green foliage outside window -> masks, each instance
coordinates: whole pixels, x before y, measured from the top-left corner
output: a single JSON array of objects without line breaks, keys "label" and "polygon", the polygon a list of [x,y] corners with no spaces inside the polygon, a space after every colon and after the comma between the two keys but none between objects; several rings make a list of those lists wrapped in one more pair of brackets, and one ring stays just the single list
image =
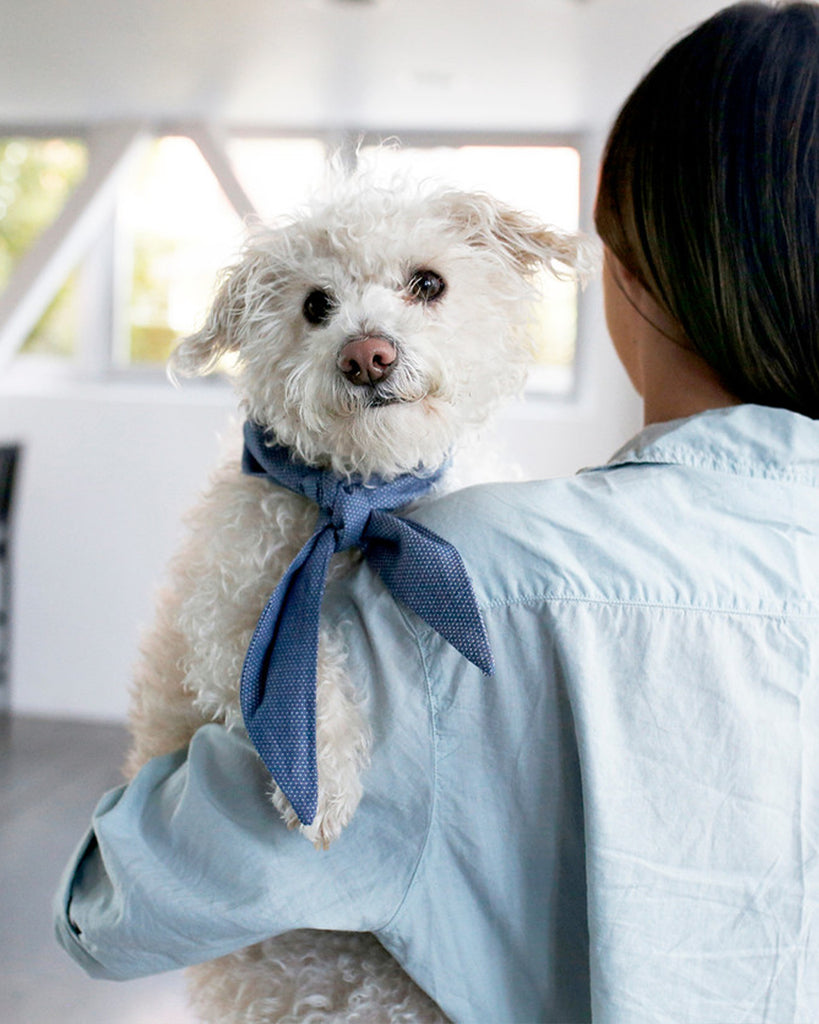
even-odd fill
[{"label": "green foliage outside window", "polygon": [[173,279],[167,272],[168,265],[172,264],[176,248],[173,240],[154,235],[147,238],[140,237],[133,253],[133,269],[131,303],[129,312],[130,332],[129,361],[134,364],[164,365],[180,334],[169,325],[170,307],[169,293]]},{"label": "green foliage outside window", "polygon": [[[18,262],[59,214],[72,191],[85,174],[87,165],[87,151],[83,143],[64,139],[0,138],[0,290],[6,286]],[[25,345],[25,350],[67,356],[75,350],[76,321],[76,282],[73,275],[57,294]]]}]

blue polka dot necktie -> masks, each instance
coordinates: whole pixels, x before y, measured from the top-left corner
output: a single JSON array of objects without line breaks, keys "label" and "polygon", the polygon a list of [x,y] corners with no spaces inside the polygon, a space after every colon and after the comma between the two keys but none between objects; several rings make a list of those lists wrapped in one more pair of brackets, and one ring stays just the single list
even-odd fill
[{"label": "blue polka dot necktie", "polygon": [[457,549],[429,529],[392,513],[429,490],[441,475],[403,475],[389,482],[348,480],[296,461],[288,449],[265,442],[265,429],[248,420],[244,429],[243,470],[303,495],[318,505],[319,513],[315,531],[288,568],[267,603],[257,625],[245,659],[241,682],[241,707],[247,731],[263,761],[303,824],[310,825],[316,814],[318,791],[316,752],[316,680],[320,610],[331,556],[336,552],[360,546],[369,565],[378,572],[388,589],[487,675],[494,673],[493,657],[469,577]]}]

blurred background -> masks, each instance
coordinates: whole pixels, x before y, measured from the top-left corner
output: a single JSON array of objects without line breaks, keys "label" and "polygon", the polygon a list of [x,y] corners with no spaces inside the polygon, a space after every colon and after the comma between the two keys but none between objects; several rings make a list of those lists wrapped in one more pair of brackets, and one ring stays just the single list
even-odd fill
[{"label": "blurred background", "polygon": [[[333,156],[349,167],[374,160],[385,173],[396,167],[489,191],[562,227],[590,230],[597,164],[607,130],[622,100],[659,52],[689,27],[722,6],[709,0],[131,0],[0,0],[0,708],[5,710],[0,756],[6,795],[0,809],[7,873],[25,865],[42,812],[28,784],[37,775],[53,793],[57,780],[41,767],[54,747],[46,723],[76,723],[64,751],[86,747],[105,773],[115,772],[140,628],[150,622],[154,592],[179,538],[181,517],[205,483],[234,406],[226,380],[169,385],[162,365],[175,339],[198,328],[211,298],[215,275],[237,252],[248,216],[274,220],[302,204]],[[562,475],[604,460],[640,426],[640,406],[608,346],[597,280],[580,295],[572,285],[549,286],[538,317],[539,363],[525,397],[503,415],[495,441],[528,476]],[[12,968],[0,1021],[167,1021],[187,1019],[175,993],[158,1009],[156,984],[150,981],[132,1005],[123,997],[95,1008],[91,988],[75,990],[44,952],[42,972],[62,995],[35,1005],[19,951]],[[85,821],[103,783],[89,770],[76,768],[78,816]],[[79,832],[59,840],[39,839],[55,856],[42,870],[42,887],[79,837]],[[2,942],[15,946],[13,915],[6,912]],[[24,915],[28,900],[20,896],[13,912]]]}]

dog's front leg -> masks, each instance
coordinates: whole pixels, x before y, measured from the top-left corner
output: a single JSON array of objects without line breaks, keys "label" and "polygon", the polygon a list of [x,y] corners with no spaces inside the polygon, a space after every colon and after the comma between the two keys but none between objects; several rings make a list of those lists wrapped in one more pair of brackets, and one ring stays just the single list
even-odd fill
[{"label": "dog's front leg", "polygon": [[185,663],[190,645],[179,625],[180,596],[174,588],[169,588],[160,596],[154,627],[143,636],[131,692],[129,726],[132,742],[124,768],[126,777],[131,778],[151,758],[169,753],[186,745],[204,720],[185,685]]},{"label": "dog's front leg", "polygon": [[326,849],[341,833],[351,819],[360,801],[362,793],[361,774],[369,760],[370,732],[360,695],[356,693],[345,667],[344,643],[339,633],[322,626],[319,637],[317,684],[317,730],[318,802],[316,816],[310,825],[302,825],[281,790],[275,786],[271,798],[290,828],[298,828],[318,849]]}]

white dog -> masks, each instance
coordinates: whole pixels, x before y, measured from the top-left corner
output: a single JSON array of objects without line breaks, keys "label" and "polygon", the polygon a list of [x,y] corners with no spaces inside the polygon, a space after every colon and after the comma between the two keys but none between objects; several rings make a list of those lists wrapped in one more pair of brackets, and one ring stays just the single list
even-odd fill
[{"label": "white dog", "polygon": [[[285,227],[255,232],[237,266],[227,272],[203,330],[180,343],[172,367],[183,374],[206,374],[227,354],[235,355],[242,413],[299,460],[346,477],[393,479],[423,466],[426,472],[442,467],[478,430],[501,401],[520,392],[533,353],[527,330],[534,274],[542,268],[569,274],[587,257],[583,244],[483,195],[444,189],[382,189],[353,179],[340,186],[332,198]],[[219,721],[231,729],[244,728],[238,693],[248,645],[267,598],[315,527],[317,508],[302,496],[244,472],[233,457],[218,470],[200,507],[191,515],[189,539],[174,563],[155,627],[146,640],[133,694],[131,773],[150,757],[182,747],[203,722]],[[287,1021],[437,1021],[445,1019],[371,935],[294,932],[192,970],[194,1000],[204,1019],[220,1024]],[[356,682],[347,677],[341,639],[321,628],[316,686],[317,811],[311,823],[301,825],[283,792],[272,784],[271,797],[287,821],[318,846],[327,846],[348,823],[360,800],[369,742],[366,714]],[[355,556],[348,551],[334,556],[332,572],[342,572]],[[343,956],[348,968],[343,986],[336,967]]]}]

